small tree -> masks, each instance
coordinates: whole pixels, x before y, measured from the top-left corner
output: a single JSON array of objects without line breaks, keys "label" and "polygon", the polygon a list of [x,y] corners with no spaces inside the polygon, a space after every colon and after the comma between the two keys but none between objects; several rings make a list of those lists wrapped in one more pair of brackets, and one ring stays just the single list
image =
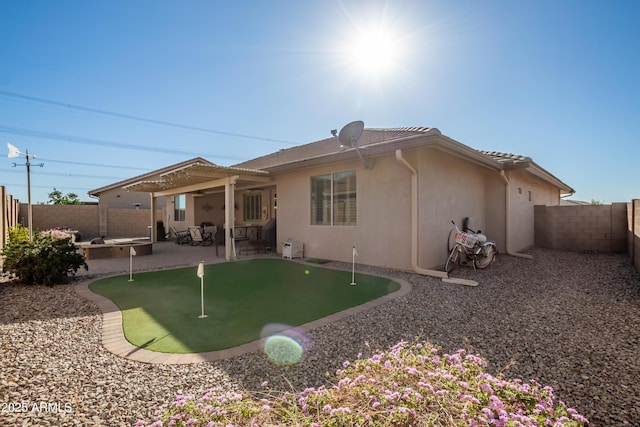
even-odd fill
[{"label": "small tree", "polygon": [[58,191],[54,186],[54,190],[48,194],[49,199],[49,203],[56,205],[64,204],[65,205],[72,205],[81,204],[78,195],[74,193],[67,193],[65,196],[59,189]]},{"label": "small tree", "polygon": [[6,258],[4,262],[4,270],[15,274],[23,284],[42,284],[50,286],[54,284],[66,283],[70,275],[74,275],[80,267],[88,268],[83,255],[77,252],[77,248],[72,241],[72,234],[59,230],[51,230],[35,233],[31,243],[28,239],[28,231],[23,227],[19,225],[10,229],[10,239],[2,252]]}]

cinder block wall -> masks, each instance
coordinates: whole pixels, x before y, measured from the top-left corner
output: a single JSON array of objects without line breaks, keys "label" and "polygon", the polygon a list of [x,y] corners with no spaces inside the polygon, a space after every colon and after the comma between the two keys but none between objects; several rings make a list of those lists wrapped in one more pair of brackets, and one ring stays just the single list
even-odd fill
[{"label": "cinder block wall", "polygon": [[142,237],[147,236],[147,229],[150,224],[150,209],[108,209],[107,213],[108,217],[107,219],[108,233],[109,237]]},{"label": "cinder block wall", "polygon": [[[81,234],[83,239],[88,239],[99,236],[116,237],[147,237],[150,223],[150,209],[111,209],[105,206],[91,205],[32,205],[33,215],[33,225],[35,230],[43,230],[55,228],[67,228],[78,230]],[[22,224],[27,226],[27,204],[20,204],[21,217],[25,219]],[[158,209],[156,216],[159,221],[164,221],[165,209]]]},{"label": "cinder block wall", "polygon": [[[99,234],[98,219],[98,205],[32,205],[33,221],[33,226],[34,230],[44,230],[56,228],[70,228],[79,231],[83,237],[94,237]],[[28,208],[28,204],[21,204],[21,210],[24,214],[25,224],[26,226]]]},{"label": "cinder block wall", "polygon": [[627,206],[628,230],[628,251],[631,261],[635,267],[636,271],[640,272],[640,200],[634,198]]},{"label": "cinder block wall", "polygon": [[627,252],[627,203],[614,203],[609,205],[549,206],[538,205],[534,207],[535,245],[539,247],[579,252],[591,251],[604,252]]}]

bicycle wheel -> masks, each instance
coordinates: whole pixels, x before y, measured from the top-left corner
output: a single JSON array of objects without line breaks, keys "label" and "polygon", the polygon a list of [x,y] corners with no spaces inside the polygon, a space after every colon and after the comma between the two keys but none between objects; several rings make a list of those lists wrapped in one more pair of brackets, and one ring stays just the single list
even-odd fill
[{"label": "bicycle wheel", "polygon": [[456,264],[458,264],[460,259],[460,253],[458,249],[458,245],[456,245],[452,250],[449,255],[446,261],[445,266],[445,270],[448,274],[449,273],[455,268]]},{"label": "bicycle wheel", "polygon": [[474,261],[476,268],[481,269],[485,269],[495,261],[497,250],[494,244],[488,244],[490,245],[483,246],[480,253],[476,257]]}]

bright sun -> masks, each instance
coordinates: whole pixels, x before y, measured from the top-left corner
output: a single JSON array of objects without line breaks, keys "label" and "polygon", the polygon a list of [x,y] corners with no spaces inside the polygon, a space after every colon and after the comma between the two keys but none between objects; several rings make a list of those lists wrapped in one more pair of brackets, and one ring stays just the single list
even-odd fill
[{"label": "bright sun", "polygon": [[381,24],[359,28],[351,38],[347,40],[344,52],[345,58],[349,68],[358,75],[370,79],[378,80],[391,74],[398,69],[403,58],[404,50],[403,44],[397,34],[390,28]]}]

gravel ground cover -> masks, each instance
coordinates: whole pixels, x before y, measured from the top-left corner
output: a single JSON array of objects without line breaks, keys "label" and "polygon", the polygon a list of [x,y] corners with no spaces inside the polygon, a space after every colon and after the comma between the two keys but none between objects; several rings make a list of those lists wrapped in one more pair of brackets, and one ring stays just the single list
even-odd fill
[{"label": "gravel ground cover", "polygon": [[100,346],[101,314],[94,305],[78,296],[70,284],[51,288],[0,285],[0,425],[132,425],[139,419],[148,419],[157,408],[168,405],[178,394],[203,395],[210,387],[219,386],[230,390],[257,389],[267,379],[271,388],[295,389],[326,384],[344,360],[353,360],[359,352],[386,348],[403,339],[410,341],[417,337],[441,346],[446,353],[462,348],[488,359],[488,372],[512,378],[533,379],[554,388],[559,398],[589,418],[592,426],[616,425],[640,425],[640,278],[623,254],[579,254],[533,248],[534,260],[502,256],[487,270],[474,273],[470,267],[456,270],[454,276],[479,280],[478,288],[447,284],[433,278],[358,265],[359,271],[397,275],[415,285],[411,294],[309,333],[313,346],[301,363],[291,366],[276,366],[261,352],[219,362],[184,365],[156,365],[133,362],[110,354]]}]

